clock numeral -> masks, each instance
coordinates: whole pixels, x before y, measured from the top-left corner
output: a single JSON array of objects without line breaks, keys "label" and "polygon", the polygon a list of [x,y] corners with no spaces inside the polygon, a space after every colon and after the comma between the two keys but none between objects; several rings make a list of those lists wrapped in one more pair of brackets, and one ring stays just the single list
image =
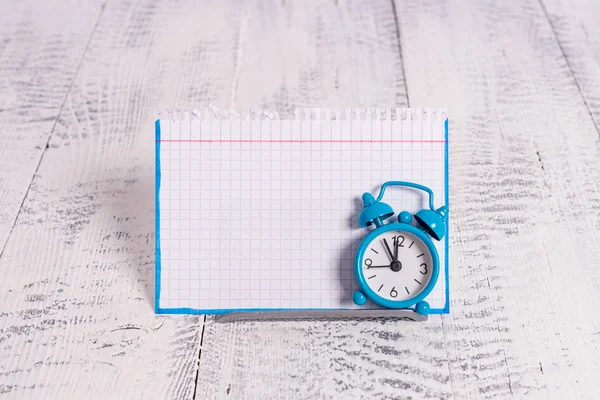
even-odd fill
[{"label": "clock numeral", "polygon": [[413,280],[418,283],[420,285],[422,285],[422,283],[416,279]]},{"label": "clock numeral", "polygon": [[369,267],[372,265],[372,260],[370,259],[365,259],[365,264],[368,268]]},{"label": "clock numeral", "polygon": [[405,285],[405,289],[408,295],[409,294],[410,296],[410,293],[407,287]]},{"label": "clock numeral", "polygon": [[371,249],[375,254],[379,254],[375,249],[371,248]]},{"label": "clock numeral", "polygon": [[390,292],[390,296],[394,298],[396,298],[398,296],[398,292],[395,289],[395,287],[393,287]]},{"label": "clock numeral", "polygon": [[423,254],[425,253],[421,253],[421,254],[416,257],[419,258],[425,255]]},{"label": "clock numeral", "polygon": [[423,264],[419,264],[421,265],[419,266],[424,268],[424,271],[419,271],[420,273],[424,275],[427,274],[427,264],[425,263],[421,263]]},{"label": "clock numeral", "polygon": [[367,279],[371,279],[377,276],[375,275],[371,276]]},{"label": "clock numeral", "polygon": [[384,285],[382,284],[378,290],[378,292],[382,290],[380,289],[382,289]]},{"label": "clock numeral", "polygon": [[393,236],[392,238],[394,242],[394,246],[400,247],[404,247],[403,242],[404,244],[405,238],[405,237],[401,235],[397,235],[399,236]]},{"label": "clock numeral", "polygon": [[409,248],[410,248],[414,245],[414,241],[410,244]]}]

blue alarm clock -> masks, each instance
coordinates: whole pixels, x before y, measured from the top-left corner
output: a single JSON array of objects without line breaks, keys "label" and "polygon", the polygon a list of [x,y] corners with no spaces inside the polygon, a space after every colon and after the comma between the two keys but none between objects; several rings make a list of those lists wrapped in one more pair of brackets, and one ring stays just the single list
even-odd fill
[{"label": "blue alarm clock", "polygon": [[[434,209],[434,193],[426,186],[404,181],[390,181],[383,184],[376,200],[368,191],[362,195],[363,207],[359,217],[360,227],[375,227],[361,242],[356,253],[354,265],[354,273],[360,290],[354,293],[353,300],[356,304],[362,306],[369,300],[378,305],[393,309],[406,309],[414,306],[416,312],[425,315],[429,313],[429,304],[424,300],[434,287],[439,276],[440,264],[438,253],[432,239],[439,241],[443,239],[446,231],[447,206]],[[393,216],[394,212],[389,205],[381,201],[387,186],[400,186],[418,189],[429,193],[429,208],[418,211],[414,216],[409,211],[402,211],[395,222],[384,224],[385,220]]]}]

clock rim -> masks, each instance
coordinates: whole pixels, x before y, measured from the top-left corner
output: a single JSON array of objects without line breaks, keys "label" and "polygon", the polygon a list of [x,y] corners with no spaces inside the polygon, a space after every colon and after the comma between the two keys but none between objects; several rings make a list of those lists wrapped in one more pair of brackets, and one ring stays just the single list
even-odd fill
[{"label": "clock rim", "polygon": [[[437,282],[439,274],[439,256],[432,240],[426,233],[411,225],[404,223],[397,222],[384,225],[370,232],[361,242],[357,250],[354,265],[354,271],[357,282],[360,289],[368,299],[381,306],[394,309],[403,309],[408,308],[421,301],[430,294]],[[396,301],[387,299],[380,296],[369,287],[364,276],[362,268],[362,260],[368,244],[370,244],[375,237],[392,230],[401,231],[405,231],[414,235],[423,241],[431,253],[433,266],[432,267],[432,275],[428,284],[418,295],[407,300]]]}]

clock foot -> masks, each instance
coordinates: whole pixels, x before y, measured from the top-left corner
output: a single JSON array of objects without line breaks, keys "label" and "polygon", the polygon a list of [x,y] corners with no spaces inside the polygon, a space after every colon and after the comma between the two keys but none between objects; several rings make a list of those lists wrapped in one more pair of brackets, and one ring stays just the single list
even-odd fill
[{"label": "clock foot", "polygon": [[430,306],[426,301],[422,301],[416,304],[416,311],[418,314],[425,315],[429,314],[430,310]]},{"label": "clock foot", "polygon": [[358,291],[353,294],[353,299],[354,303],[360,306],[364,305],[367,301],[367,299],[365,295],[362,292]]}]

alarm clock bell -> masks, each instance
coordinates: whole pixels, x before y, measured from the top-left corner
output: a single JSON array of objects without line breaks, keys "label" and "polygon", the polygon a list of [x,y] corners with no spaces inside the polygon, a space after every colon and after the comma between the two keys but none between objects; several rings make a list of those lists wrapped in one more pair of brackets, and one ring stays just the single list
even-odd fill
[{"label": "alarm clock bell", "polygon": [[359,216],[359,223],[360,227],[365,227],[373,225],[379,227],[383,225],[383,221],[394,215],[394,212],[391,206],[381,201],[377,201],[370,193],[367,192],[362,195],[363,207],[364,207]]},{"label": "alarm clock bell", "polygon": [[[383,221],[394,215],[394,211],[388,204],[376,199],[368,191],[362,195],[363,209],[359,216],[359,223],[360,227],[365,227],[373,225],[379,227],[383,225]],[[420,227],[436,240],[442,240],[445,235],[446,229],[445,221],[448,213],[448,209],[445,205],[436,210],[434,209],[423,209],[417,212],[414,217]]]},{"label": "alarm clock bell", "polygon": [[437,240],[443,239],[446,230],[445,221],[448,211],[448,209],[445,205],[436,210],[422,209],[415,214],[415,219],[419,225],[423,229],[431,236]]}]

